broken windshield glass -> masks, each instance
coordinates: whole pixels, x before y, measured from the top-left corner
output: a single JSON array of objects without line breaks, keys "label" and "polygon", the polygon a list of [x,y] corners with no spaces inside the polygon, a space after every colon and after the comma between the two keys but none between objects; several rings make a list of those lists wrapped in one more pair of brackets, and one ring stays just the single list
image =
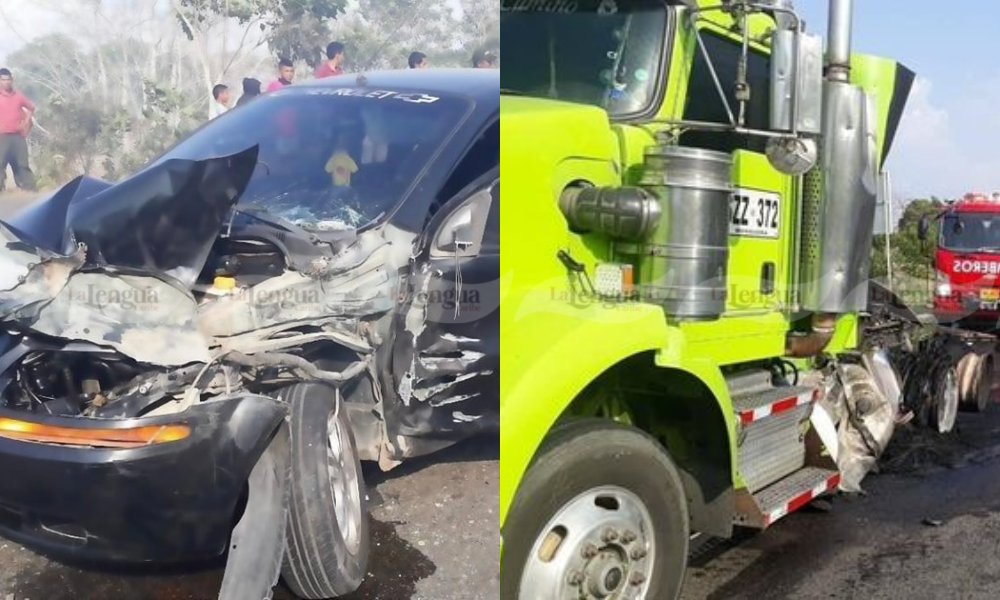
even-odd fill
[{"label": "broken windshield glass", "polygon": [[362,227],[394,208],[404,197],[441,146],[446,142],[469,108],[468,100],[415,93],[320,86],[303,87],[269,93],[212,121],[169,150],[156,161],[174,158],[199,159],[229,154],[253,146],[259,147],[259,162],[239,204],[263,208],[305,229],[333,231]]},{"label": "broken windshield glass", "polygon": [[661,71],[665,70],[663,49],[668,31],[668,12],[663,2],[652,0],[617,1],[611,0],[502,0],[500,7],[501,27],[506,34],[501,49],[508,68],[501,72],[501,88],[526,95],[594,105],[605,109],[615,116],[630,115],[644,111],[653,103]]}]

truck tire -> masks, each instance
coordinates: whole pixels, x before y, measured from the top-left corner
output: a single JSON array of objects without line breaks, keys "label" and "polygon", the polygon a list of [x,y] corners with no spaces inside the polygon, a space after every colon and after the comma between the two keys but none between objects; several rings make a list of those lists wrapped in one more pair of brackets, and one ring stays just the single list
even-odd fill
[{"label": "truck tire", "polygon": [[370,534],[367,496],[358,455],[346,408],[338,405],[336,390],[326,384],[310,383],[290,386],[282,395],[291,407],[291,487],[286,551],[282,574],[288,587],[301,598],[315,600],[339,597],[356,591],[364,580],[370,551]]},{"label": "truck tire", "polygon": [[642,432],[606,421],[587,419],[557,428],[545,442],[521,483],[503,530],[501,598],[515,600],[618,597],[622,589],[631,592],[627,597],[639,600],[665,600],[680,597],[687,559],[689,538],[688,511],[679,471],[657,441]]},{"label": "truck tire", "polygon": [[958,371],[954,365],[949,365],[940,370],[934,386],[934,406],[930,416],[930,424],[939,434],[947,434],[952,432],[955,426],[961,399],[961,394]]}]

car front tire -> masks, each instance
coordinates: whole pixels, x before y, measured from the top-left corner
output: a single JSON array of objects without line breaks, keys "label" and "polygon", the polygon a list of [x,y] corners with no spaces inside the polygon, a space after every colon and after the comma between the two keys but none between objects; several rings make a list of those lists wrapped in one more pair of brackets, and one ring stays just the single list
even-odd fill
[{"label": "car front tire", "polygon": [[356,591],[364,581],[370,552],[370,532],[367,495],[355,441],[346,409],[335,388],[325,384],[307,383],[290,386],[281,395],[291,406],[291,488],[286,552],[282,573],[288,587],[302,599],[319,600],[339,597]]}]

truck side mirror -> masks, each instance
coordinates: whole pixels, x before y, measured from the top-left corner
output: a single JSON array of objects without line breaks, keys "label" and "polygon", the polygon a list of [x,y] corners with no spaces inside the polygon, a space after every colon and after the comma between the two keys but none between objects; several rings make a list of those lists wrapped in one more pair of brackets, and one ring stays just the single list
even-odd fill
[{"label": "truck side mirror", "polygon": [[820,135],[822,127],[823,80],[823,65],[824,55],[822,38],[792,29],[780,29],[773,32],[771,40],[771,103],[770,126],[771,130],[804,135]]},{"label": "truck side mirror", "polygon": [[930,228],[930,218],[925,215],[919,220],[917,231],[918,239],[922,241],[922,242],[926,242],[928,239]]}]

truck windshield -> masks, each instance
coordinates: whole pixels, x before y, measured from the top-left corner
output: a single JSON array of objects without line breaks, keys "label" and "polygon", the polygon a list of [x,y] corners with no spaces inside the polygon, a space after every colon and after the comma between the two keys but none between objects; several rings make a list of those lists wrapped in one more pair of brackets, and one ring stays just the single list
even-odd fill
[{"label": "truck windshield", "polygon": [[989,214],[981,214],[968,213],[964,214],[954,214],[945,216],[942,223],[941,247],[947,250],[963,252],[989,252],[1000,253],[1000,216]]},{"label": "truck windshield", "polygon": [[501,88],[530,96],[588,104],[604,108],[613,116],[623,116],[644,112],[654,100],[659,77],[665,62],[663,49],[668,25],[668,11],[664,3],[652,0],[623,1],[619,0],[501,0],[501,28],[505,33],[501,48],[505,66],[501,73]]}]

